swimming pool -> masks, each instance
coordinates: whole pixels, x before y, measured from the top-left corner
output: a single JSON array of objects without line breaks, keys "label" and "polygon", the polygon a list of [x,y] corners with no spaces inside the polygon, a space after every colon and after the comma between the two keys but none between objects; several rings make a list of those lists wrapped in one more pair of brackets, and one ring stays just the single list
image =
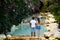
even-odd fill
[{"label": "swimming pool", "polygon": [[[31,29],[29,23],[23,23],[23,21],[20,25],[16,26],[15,30],[10,32],[11,35],[31,35]],[[42,26],[40,31],[40,35],[43,35],[46,30],[47,30],[45,26]],[[40,19],[41,22],[44,22],[45,19]],[[32,18],[27,18],[28,21],[32,20],[30,19]],[[37,36],[37,31],[36,34]],[[19,29],[16,29],[17,28]]]},{"label": "swimming pool", "polygon": [[[11,32],[11,35],[31,35],[31,29],[29,24],[23,23],[19,26],[17,26],[15,27],[19,29],[14,30],[16,31]],[[42,34],[46,31],[46,27],[42,26],[41,30],[40,31],[40,35],[44,35]],[[36,34],[37,36],[37,31]]]}]

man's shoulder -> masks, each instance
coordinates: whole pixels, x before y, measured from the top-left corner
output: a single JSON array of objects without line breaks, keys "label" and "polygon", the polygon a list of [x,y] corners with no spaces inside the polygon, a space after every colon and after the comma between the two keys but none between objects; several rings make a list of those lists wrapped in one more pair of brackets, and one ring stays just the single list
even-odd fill
[{"label": "man's shoulder", "polygon": [[36,22],[36,20],[32,20],[35,22]]},{"label": "man's shoulder", "polygon": [[29,22],[36,22],[36,20],[32,20]]}]

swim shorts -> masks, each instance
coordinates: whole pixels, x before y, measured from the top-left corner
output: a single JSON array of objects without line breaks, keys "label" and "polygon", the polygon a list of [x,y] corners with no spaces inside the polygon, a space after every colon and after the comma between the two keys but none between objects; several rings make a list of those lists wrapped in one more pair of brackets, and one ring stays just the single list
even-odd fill
[{"label": "swim shorts", "polygon": [[37,24],[36,29],[40,30],[42,28],[40,27],[42,26],[38,25]]}]

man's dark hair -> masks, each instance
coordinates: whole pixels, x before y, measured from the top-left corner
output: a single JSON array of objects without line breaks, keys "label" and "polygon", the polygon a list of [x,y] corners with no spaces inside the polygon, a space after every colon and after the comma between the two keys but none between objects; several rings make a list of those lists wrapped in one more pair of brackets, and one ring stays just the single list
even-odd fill
[{"label": "man's dark hair", "polygon": [[34,17],[31,18],[34,19]]}]

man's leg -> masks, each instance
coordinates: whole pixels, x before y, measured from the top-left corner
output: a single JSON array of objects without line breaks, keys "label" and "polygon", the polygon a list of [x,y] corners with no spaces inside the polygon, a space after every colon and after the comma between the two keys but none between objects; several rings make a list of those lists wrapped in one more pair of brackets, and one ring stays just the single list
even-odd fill
[{"label": "man's leg", "polygon": [[36,32],[35,34],[36,28],[34,28],[34,37],[36,36]]},{"label": "man's leg", "polygon": [[31,36],[34,36],[35,38],[35,28],[32,28]]},{"label": "man's leg", "polygon": [[34,38],[36,36],[34,31]]},{"label": "man's leg", "polygon": [[31,32],[31,36],[33,36],[33,32]]},{"label": "man's leg", "polygon": [[34,31],[33,33],[34,29],[32,27],[31,30],[31,36],[34,36]]}]

